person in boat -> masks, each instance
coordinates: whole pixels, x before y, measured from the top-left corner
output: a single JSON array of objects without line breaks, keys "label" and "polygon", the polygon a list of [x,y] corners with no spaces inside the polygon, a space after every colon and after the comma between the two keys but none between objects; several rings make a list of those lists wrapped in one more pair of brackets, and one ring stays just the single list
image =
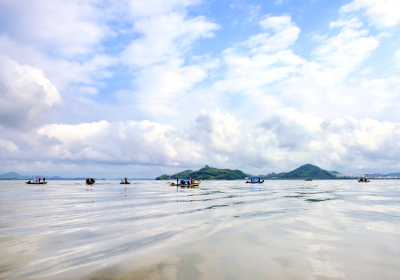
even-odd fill
[{"label": "person in boat", "polygon": [[127,178],[126,176],[125,181],[126,185],[128,183]]},{"label": "person in boat", "polygon": [[45,183],[45,176],[43,179],[43,183]]},{"label": "person in boat", "polygon": [[261,180],[262,179],[258,178],[258,182],[261,182]]},{"label": "person in boat", "polygon": [[39,185],[41,180],[39,176],[38,181],[39,179]]},{"label": "person in boat", "polygon": [[92,183],[94,183],[95,182],[93,178],[91,178],[90,181]]}]

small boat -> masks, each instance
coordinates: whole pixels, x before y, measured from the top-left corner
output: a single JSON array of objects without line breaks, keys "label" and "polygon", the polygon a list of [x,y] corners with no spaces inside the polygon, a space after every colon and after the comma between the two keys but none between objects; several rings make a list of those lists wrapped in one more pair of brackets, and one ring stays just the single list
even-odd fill
[{"label": "small boat", "polygon": [[31,182],[30,179],[27,183],[26,181],[26,184],[39,184],[37,185],[41,184],[45,184],[49,183],[45,181],[43,182]]},{"label": "small boat", "polygon": [[308,178],[306,179],[304,180],[306,181],[312,181],[312,178]]},{"label": "small boat", "polygon": [[258,179],[250,179],[250,181],[246,181],[246,183],[256,184],[260,184],[264,183],[264,180],[261,180],[260,178]]},{"label": "small boat", "polygon": [[172,186],[183,187],[198,187],[202,181],[202,180],[196,182],[196,180],[194,179],[180,179],[182,180],[177,179],[177,184],[173,183],[169,184]]},{"label": "small boat", "polygon": [[122,178],[120,184],[130,184],[132,183],[127,180],[128,178],[127,177],[123,179]]},{"label": "small boat", "polygon": [[40,185],[43,184],[43,185],[48,183],[46,182],[44,177],[42,180],[42,182],[40,176],[36,176],[35,179],[32,179],[25,183],[28,184],[36,184]]},{"label": "small boat", "polygon": [[367,179],[365,178],[366,179],[361,178],[357,181],[360,182],[369,182],[371,181]]},{"label": "small boat", "polygon": [[96,181],[92,178],[88,179],[90,178],[86,178],[86,184],[89,185],[93,185],[95,182]]}]

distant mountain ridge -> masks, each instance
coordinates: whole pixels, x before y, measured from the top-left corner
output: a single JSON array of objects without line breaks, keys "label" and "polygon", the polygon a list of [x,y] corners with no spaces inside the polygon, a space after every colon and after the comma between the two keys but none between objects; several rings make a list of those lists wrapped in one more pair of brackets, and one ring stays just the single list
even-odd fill
[{"label": "distant mountain ridge", "polygon": [[164,174],[156,178],[156,180],[165,180],[176,179],[180,178],[181,179],[188,179],[190,178],[198,180],[230,180],[243,179],[249,175],[244,173],[240,170],[220,169],[207,166],[196,171],[191,170],[187,170],[171,175]]},{"label": "distant mountain ridge", "polygon": [[0,174],[0,179],[30,179],[31,177],[23,175],[21,175],[17,173],[13,172],[8,172],[10,173]]},{"label": "distant mountain ridge", "polygon": [[[13,172],[8,172],[10,173],[0,174],[0,180],[28,180],[36,177],[38,175],[34,176],[31,176],[21,175],[17,173]],[[83,180],[87,179],[85,177],[67,178],[56,176],[41,176],[40,174],[40,178],[46,177],[46,180]],[[94,179],[99,180],[107,180],[104,178],[100,178],[102,179],[96,178]]]}]

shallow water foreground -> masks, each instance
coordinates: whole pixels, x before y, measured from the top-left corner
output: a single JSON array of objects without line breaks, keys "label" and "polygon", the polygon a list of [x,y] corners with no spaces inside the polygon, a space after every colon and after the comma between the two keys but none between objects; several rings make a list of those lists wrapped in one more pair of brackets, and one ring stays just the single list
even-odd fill
[{"label": "shallow water foreground", "polygon": [[126,187],[117,181],[102,181],[91,187],[77,181],[51,181],[45,186],[26,185],[23,181],[0,181],[0,279],[360,279],[400,279],[400,180],[377,180],[367,184],[354,181],[267,181],[262,185],[252,186],[241,181],[205,181],[197,189],[177,189],[161,181],[135,181]]}]

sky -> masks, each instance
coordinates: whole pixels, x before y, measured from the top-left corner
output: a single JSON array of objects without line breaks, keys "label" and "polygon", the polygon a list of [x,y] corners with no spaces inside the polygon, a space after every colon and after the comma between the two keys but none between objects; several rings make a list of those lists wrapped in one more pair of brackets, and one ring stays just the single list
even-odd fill
[{"label": "sky", "polygon": [[250,174],[290,171],[306,163],[314,164],[324,169],[347,173],[400,172],[400,17],[400,0],[273,0],[269,1],[225,0],[66,0],[0,0],[0,173],[15,172],[25,175],[43,174],[64,176],[153,178],[164,173],[171,174],[188,169],[195,170],[207,165],[219,168],[239,169]]}]

